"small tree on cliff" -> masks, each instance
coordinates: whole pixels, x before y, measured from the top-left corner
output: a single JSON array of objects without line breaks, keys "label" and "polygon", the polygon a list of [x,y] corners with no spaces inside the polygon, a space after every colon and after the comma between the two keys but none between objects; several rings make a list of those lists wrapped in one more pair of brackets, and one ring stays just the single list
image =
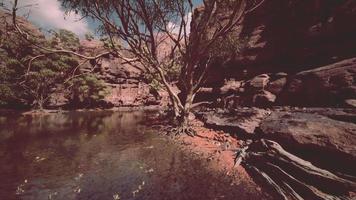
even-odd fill
[{"label": "small tree on cliff", "polygon": [[[188,116],[192,109],[194,98],[204,82],[207,72],[212,60],[211,48],[215,45],[218,40],[228,34],[243,18],[247,14],[263,3],[263,1],[258,1],[236,0],[203,0],[204,8],[195,10],[192,0],[122,0],[118,1],[86,0],[62,0],[63,5],[69,11],[79,12],[85,17],[93,18],[101,23],[101,32],[111,38],[119,38],[124,41],[124,45],[118,46],[112,45],[112,47],[127,52],[127,57],[122,58],[132,65],[139,65],[145,73],[152,74],[163,86],[170,96],[172,108],[175,116],[179,123],[177,134],[184,133],[192,134],[192,131],[189,126]],[[180,76],[181,94],[179,98],[172,85],[167,78],[167,70],[177,64],[177,57],[180,57],[179,64],[181,69]],[[221,9],[225,9],[224,20],[219,17]],[[193,12],[194,21],[192,23],[188,22]],[[168,44],[169,48],[162,48],[162,44]]]}]

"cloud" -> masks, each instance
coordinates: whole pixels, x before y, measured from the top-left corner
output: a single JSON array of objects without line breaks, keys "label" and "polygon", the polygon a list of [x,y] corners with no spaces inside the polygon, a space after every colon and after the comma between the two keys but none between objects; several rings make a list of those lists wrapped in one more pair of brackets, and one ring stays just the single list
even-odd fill
[{"label": "cloud", "polygon": [[[180,29],[180,24],[176,24],[172,22],[169,22],[168,24],[168,28],[172,31],[171,32],[178,34]],[[187,34],[191,33],[190,32],[190,26],[192,19],[192,13],[190,12],[185,16],[185,20],[187,24],[186,29]]]},{"label": "cloud", "polygon": [[[25,14],[30,12],[29,20],[35,24],[43,28],[48,29],[66,29],[71,31],[75,33],[80,36],[82,36],[90,30],[89,26],[87,22],[83,20],[79,20],[81,16],[73,12],[66,14],[61,8],[61,3],[57,0],[20,0],[18,7],[23,7],[30,4],[34,6],[22,8],[23,9],[19,10],[19,14]],[[5,0],[5,5],[11,5],[10,0],[7,0],[7,3]]]}]

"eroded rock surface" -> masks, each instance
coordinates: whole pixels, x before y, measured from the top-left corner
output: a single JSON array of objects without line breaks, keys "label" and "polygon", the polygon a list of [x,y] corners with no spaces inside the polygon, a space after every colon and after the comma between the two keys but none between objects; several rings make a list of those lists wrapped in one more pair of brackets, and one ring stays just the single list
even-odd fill
[{"label": "eroded rock surface", "polygon": [[[204,94],[198,94],[198,101],[213,100],[212,96],[217,96],[225,101],[224,107],[229,108],[236,108],[240,106],[250,106],[267,107],[279,105],[284,106],[322,107],[355,107],[355,101],[353,100],[356,96],[356,58],[351,58],[322,67],[300,72],[296,74],[287,75],[286,73],[275,73],[259,75],[249,80],[237,81],[227,81],[221,87],[205,88]],[[238,87],[233,84],[234,82],[239,83]]]},{"label": "eroded rock surface", "polygon": [[351,107],[356,108],[356,99],[349,99],[345,100],[345,103]]},{"label": "eroded rock surface", "polygon": [[324,166],[330,166],[330,168],[338,168],[335,163],[341,164],[344,171],[348,173],[356,173],[351,170],[350,165],[356,166],[356,109],[316,108],[294,108],[282,107],[269,110],[254,108],[242,108],[228,111],[220,109],[215,111],[211,110],[203,113],[201,117],[205,124],[211,127],[228,131],[239,136],[244,136],[248,135],[251,138],[264,138],[276,141],[284,147],[292,152],[304,157],[312,159]]},{"label": "eroded rock surface", "polygon": [[[356,43],[354,42],[356,33],[356,2],[351,0],[343,0],[337,1],[327,0],[323,1],[319,0],[302,1],[294,0],[287,1],[283,0],[267,0],[252,12],[243,17],[238,25],[231,34],[231,38],[242,39],[247,43],[242,52],[232,58],[228,57],[218,58],[224,62],[215,64],[211,68],[206,87],[212,87],[211,91],[223,99],[232,94],[221,94],[219,88],[227,88],[226,80],[232,79],[243,83],[236,92],[235,97],[236,102],[229,105],[244,106],[255,106],[264,107],[272,105],[304,106],[313,107],[319,106],[328,107],[344,106],[350,107],[350,102],[346,99],[355,99],[356,94],[355,73]],[[225,6],[217,7],[219,20],[223,22],[230,12]],[[275,101],[265,95],[262,101],[252,102],[257,90],[264,90],[256,93],[258,97],[269,92],[276,96]],[[193,14],[193,21],[198,19],[204,8],[200,8]],[[214,100],[211,95],[204,94],[199,100]],[[210,31],[217,27],[212,25]]]},{"label": "eroded rock surface", "polygon": [[244,166],[250,173],[270,186],[280,195],[280,199],[290,200],[311,199],[345,199],[350,200],[355,198],[356,184],[356,143],[356,110],[352,108],[307,108],[279,107],[268,110],[255,108],[241,108],[230,111],[226,110],[210,110],[199,114],[207,126],[227,131],[233,134],[237,133],[238,137],[242,138],[247,135],[254,141],[240,148],[236,160]]},{"label": "eroded rock surface", "polygon": [[260,125],[261,121],[270,114],[270,111],[265,110],[256,108],[243,108],[241,109],[228,111],[226,110],[221,110],[205,112],[202,114],[202,118],[206,125],[213,127],[220,128],[225,130],[236,131],[241,134],[241,133],[252,134],[254,133],[256,128]]},{"label": "eroded rock surface", "polygon": [[259,128],[261,134],[263,138],[271,139],[278,142],[287,148],[296,152],[301,151],[301,154],[306,154],[310,153],[313,154],[320,153],[320,157],[329,157],[330,165],[337,160],[343,161],[343,163],[353,163],[356,168],[356,124],[336,120],[317,114],[297,112],[274,112],[262,122]]},{"label": "eroded rock surface", "polygon": [[289,83],[280,96],[279,101],[280,104],[289,105],[318,106],[343,105],[345,100],[356,97],[356,58],[352,58],[326,66],[306,71],[301,72],[290,78]]},{"label": "eroded rock surface", "polygon": [[[100,67],[95,73],[97,77],[105,81],[105,82],[110,88],[110,93],[105,99],[105,101],[113,106],[133,106],[156,105],[160,104],[160,95],[156,94],[152,91],[146,81],[143,73],[139,66],[135,67],[128,64],[122,64],[123,62],[118,58],[111,56],[101,59],[100,63],[98,63]],[[80,52],[86,54],[97,54],[105,51],[102,42],[94,40],[90,41],[84,39],[81,43]],[[89,68],[92,66],[88,65],[85,67]]]},{"label": "eroded rock surface", "polygon": [[[276,73],[282,71],[293,74],[306,70],[320,67],[346,59],[354,56],[356,52],[356,43],[352,42],[356,33],[356,25],[354,22],[356,19],[356,2],[352,0],[341,0],[337,1],[329,0],[313,0],[305,1],[291,0],[287,1],[283,0],[267,0],[253,12],[246,15],[235,29],[231,37],[242,38],[247,42],[246,49],[224,66],[216,66],[211,77],[212,80],[228,78],[240,78],[244,76],[244,70],[247,70],[247,78],[243,79],[249,79],[260,74],[271,73]],[[224,6],[218,16],[221,21],[225,20],[229,13]]]}]

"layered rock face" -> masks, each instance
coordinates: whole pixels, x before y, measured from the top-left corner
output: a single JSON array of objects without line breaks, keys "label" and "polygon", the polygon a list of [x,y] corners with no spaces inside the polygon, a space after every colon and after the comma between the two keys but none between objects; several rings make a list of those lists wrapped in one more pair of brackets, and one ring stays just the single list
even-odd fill
[{"label": "layered rock face", "polygon": [[[101,59],[98,64],[98,68],[94,72],[99,79],[104,80],[106,84],[110,87],[110,93],[105,99],[106,102],[112,106],[135,106],[154,105],[158,105],[161,97],[157,94],[156,95],[150,90],[150,86],[145,82],[145,78],[142,71],[139,67],[134,67],[128,64],[122,64],[122,60],[119,59],[112,56]],[[94,40],[90,41],[84,39],[81,43],[80,52],[86,54],[97,54],[106,50],[102,46],[102,42]],[[93,67],[89,64],[83,67],[86,68],[90,68]]]},{"label": "layered rock face", "polygon": [[[208,90],[209,89],[201,90],[206,93],[210,92],[212,96],[217,95],[224,100],[223,107],[233,108],[240,105],[255,106],[263,107],[277,105],[288,105],[310,107],[351,107],[355,108],[356,90],[356,58],[351,58],[322,67],[304,71],[291,75],[284,73],[272,73],[259,75],[249,80],[235,81],[226,81],[223,86]],[[206,94],[200,93],[200,99],[206,99]],[[232,87],[232,85],[238,85],[238,87]],[[212,97],[210,100],[214,100]]]},{"label": "layered rock face", "polygon": [[[121,106],[135,106],[156,105],[160,104],[160,100],[165,94],[154,93],[150,88],[145,79],[144,75],[140,69],[131,66],[127,64],[122,64],[120,59],[110,56],[101,59],[93,71],[92,63],[87,62],[85,65],[80,66],[81,68],[94,74],[100,79],[103,80],[110,89],[110,94],[105,98],[104,107]],[[103,43],[101,41],[93,40],[90,41],[86,40],[81,40],[79,49],[73,49],[73,50],[85,55],[97,55],[106,51],[103,47]],[[0,21],[2,22],[0,25],[0,36],[12,35],[15,31],[12,26],[12,17],[11,13],[5,12],[0,10]],[[22,17],[18,17],[17,22],[23,29],[28,31],[33,37],[44,41],[46,36],[36,27],[33,24]],[[63,90],[59,90],[53,94],[49,106],[50,108],[64,107],[68,103]],[[0,66],[3,66],[3,60],[0,60]]]}]

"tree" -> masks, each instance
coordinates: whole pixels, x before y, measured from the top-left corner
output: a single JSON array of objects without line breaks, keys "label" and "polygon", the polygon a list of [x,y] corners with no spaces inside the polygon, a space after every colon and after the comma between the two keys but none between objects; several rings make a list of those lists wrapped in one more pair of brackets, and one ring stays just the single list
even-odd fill
[{"label": "tree", "polygon": [[[78,61],[69,55],[59,55],[53,54],[46,56],[41,56],[37,57],[37,55],[41,55],[41,52],[31,47],[31,44],[17,35],[12,33],[12,29],[9,26],[5,28],[5,33],[0,38],[2,41],[0,48],[1,51],[0,56],[3,61],[0,67],[0,93],[2,94],[0,98],[1,104],[26,105],[33,106],[42,110],[49,100],[51,95],[58,85],[63,83],[71,70],[78,65]],[[56,37],[62,40],[69,34],[73,38],[78,38],[72,33],[64,30],[60,30],[61,35],[54,35],[51,40],[48,41],[43,38],[36,43],[46,46],[54,45],[53,42]],[[66,47],[73,47],[72,43],[68,44],[70,40],[56,44]]]},{"label": "tree", "polygon": [[81,75],[79,71],[75,71],[76,67],[80,62],[72,56],[64,55],[59,55],[53,54],[40,59],[33,62],[30,70],[26,72],[24,80],[20,83],[24,91],[28,97],[27,99],[33,101],[32,104],[35,108],[42,109],[47,106],[51,97],[53,93],[58,92],[64,92],[65,88],[65,83],[72,80],[72,74]]},{"label": "tree", "polygon": [[[170,96],[172,109],[175,117],[179,123],[176,132],[178,134],[183,133],[194,134],[189,125],[188,117],[192,109],[195,96],[203,84],[209,67],[213,59],[210,49],[222,38],[227,34],[242,20],[245,15],[260,6],[264,1],[230,0],[203,0],[204,9],[194,10],[194,6],[191,0],[122,0],[118,1],[110,0],[105,1],[97,0],[61,0],[67,12],[81,13],[84,17],[96,19],[101,25],[99,30],[110,39],[111,45],[108,46],[109,50],[105,55],[110,54],[121,58],[124,62],[142,69],[144,73],[151,74],[163,86]],[[166,70],[170,68],[177,63],[177,57],[179,58],[180,70],[180,85],[181,93],[180,98],[167,78]],[[56,50],[45,48],[46,52],[72,54],[84,59],[95,60],[104,55],[90,57],[66,50]],[[219,18],[220,9],[227,9],[223,20]],[[14,0],[13,15],[16,16],[18,0]],[[162,45],[169,44],[170,48],[162,51]],[[189,24],[189,17],[192,12],[194,21]],[[122,39],[120,45],[114,43],[118,39]],[[21,33],[20,29],[16,25],[16,20],[13,20],[16,28]]]},{"label": "tree", "polygon": [[94,39],[94,35],[91,33],[89,32],[85,34],[85,39],[89,41],[95,40]]},{"label": "tree", "polygon": [[[13,106],[18,108],[20,106],[33,107],[39,109],[46,107],[54,92],[66,92],[66,86],[70,87],[70,83],[78,79],[93,80],[88,78],[88,72],[84,72],[84,69],[78,69],[79,60],[70,54],[60,54],[48,53],[41,48],[37,48],[31,43],[34,42],[43,48],[64,49],[70,49],[76,52],[79,47],[79,38],[72,32],[61,29],[57,31],[51,30],[52,35],[48,40],[38,31],[34,37],[28,38],[23,38],[21,34],[17,34],[13,24],[7,24],[10,15],[5,14],[1,21],[4,27],[1,31],[0,38],[1,42],[0,47],[0,106]],[[90,96],[83,96],[85,102],[91,102],[98,101],[104,98],[106,88],[101,81],[86,81],[79,86],[86,87],[92,92]],[[22,22],[21,30],[31,33],[31,24]]]},{"label": "tree", "polygon": [[[172,108],[175,118],[178,119],[179,125],[176,134],[185,133],[191,134],[188,117],[193,105],[194,98],[204,82],[209,67],[213,58],[210,51],[219,39],[231,32],[247,13],[252,11],[263,3],[263,0],[258,2],[257,1],[235,0],[203,0],[204,9],[194,10],[194,6],[191,0],[138,0],[134,1],[130,0],[113,1],[87,0],[62,0],[63,6],[69,11],[81,12],[83,16],[93,18],[101,23],[101,32],[111,38],[119,38],[124,41],[124,45],[114,47],[128,53],[130,60],[125,62],[135,65],[140,65],[144,72],[152,75],[166,90],[170,96]],[[180,85],[181,95],[178,97],[167,77],[167,69],[171,69],[176,63],[177,57],[180,57]],[[224,20],[219,19],[219,11],[226,8],[227,14]],[[161,46],[164,42],[171,45],[168,52],[162,52]],[[190,25],[189,18],[190,13],[194,13],[193,16],[194,20]]]},{"label": "tree", "polygon": [[76,51],[80,45],[80,41],[77,35],[74,33],[68,30],[62,29],[57,30],[59,31],[52,30],[52,37],[51,39],[52,43],[52,47],[55,48],[69,49],[73,51]]},{"label": "tree", "polygon": [[[0,105],[7,105],[11,104],[18,105],[29,105],[41,109],[46,105],[50,98],[52,93],[54,92],[73,79],[79,78],[85,76],[94,71],[97,66],[97,62],[101,57],[109,55],[113,51],[104,52],[97,55],[91,56],[84,55],[77,52],[79,45],[79,39],[74,33],[62,29],[57,31],[51,30],[52,36],[48,41],[40,31],[34,28],[25,20],[17,17],[18,4],[18,0],[14,0],[12,10],[5,8],[5,10],[11,11],[11,14],[6,13],[1,15],[1,21],[6,29],[0,30],[0,95]],[[91,69],[80,69],[80,67],[89,62],[93,64]],[[103,98],[101,94],[98,98]]]},{"label": "tree", "polygon": [[68,92],[67,97],[69,100],[70,104],[75,106],[78,107],[90,107],[97,106],[100,101],[105,98],[105,96],[109,93],[108,88],[103,81],[98,79],[95,75],[91,74],[86,74],[74,79],[73,79],[68,82],[67,81],[68,88]]}]

